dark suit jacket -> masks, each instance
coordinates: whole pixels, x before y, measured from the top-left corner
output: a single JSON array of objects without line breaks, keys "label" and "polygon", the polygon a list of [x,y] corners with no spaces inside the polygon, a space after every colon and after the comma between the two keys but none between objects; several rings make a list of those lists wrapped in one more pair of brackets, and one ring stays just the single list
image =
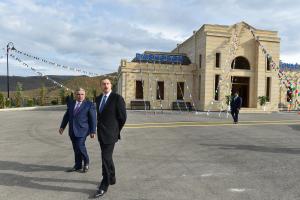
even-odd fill
[{"label": "dark suit jacket", "polygon": [[66,129],[65,128],[66,126],[69,122],[69,134],[70,136],[81,137],[85,137],[89,134],[97,132],[96,131],[96,114],[95,107],[93,103],[89,101],[83,101],[79,109],[75,115],[74,110],[74,108],[76,104],[76,101],[71,101],[67,106],[67,110],[64,115],[60,128]]},{"label": "dark suit jacket", "polygon": [[118,94],[117,94],[113,92],[112,91],[107,100],[102,112],[100,114],[99,109],[100,103],[103,95],[102,94],[96,98],[97,118],[97,130],[98,140],[103,143],[106,144],[111,144],[116,143],[120,138],[121,140],[120,132],[122,129],[126,121],[127,116],[126,111],[125,103],[123,97]]},{"label": "dark suit jacket", "polygon": [[242,98],[238,96],[235,100],[235,98],[233,95],[232,100],[230,106],[231,106],[231,110],[236,110],[241,108],[242,104]]}]

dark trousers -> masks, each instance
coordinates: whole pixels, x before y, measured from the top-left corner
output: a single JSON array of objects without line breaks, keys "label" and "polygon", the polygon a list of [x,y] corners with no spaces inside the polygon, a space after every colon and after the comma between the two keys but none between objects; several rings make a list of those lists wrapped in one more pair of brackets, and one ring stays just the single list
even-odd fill
[{"label": "dark trousers", "polygon": [[231,109],[231,114],[233,118],[234,122],[238,122],[238,120],[239,110],[237,109],[233,109],[232,111]]},{"label": "dark trousers", "polygon": [[102,189],[105,191],[107,191],[112,179],[115,179],[115,168],[112,156],[115,144],[103,144],[101,141],[100,144],[101,151],[102,167],[102,174],[103,178],[100,185],[100,189]]},{"label": "dark trousers", "polygon": [[82,162],[84,162],[84,165],[88,165],[89,163],[89,158],[87,150],[85,145],[86,137],[75,137],[74,135],[70,135],[70,136],[72,143],[75,159],[75,168],[80,169],[82,168]]}]

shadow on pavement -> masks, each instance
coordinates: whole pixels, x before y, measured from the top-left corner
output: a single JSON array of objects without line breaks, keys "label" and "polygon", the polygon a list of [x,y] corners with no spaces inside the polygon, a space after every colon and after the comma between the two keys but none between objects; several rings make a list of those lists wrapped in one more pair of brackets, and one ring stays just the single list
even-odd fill
[{"label": "shadow on pavement", "polygon": [[[61,185],[62,183],[79,184],[88,184],[97,185],[99,182],[81,180],[77,180],[59,179],[51,178],[31,177],[20,175],[8,173],[0,173],[0,185],[7,186],[18,186],[28,188],[43,190],[59,191],[66,192],[72,192],[88,194],[90,198],[93,197],[95,190],[83,189],[79,188],[75,188],[60,186],[53,186],[53,182],[54,183],[58,183]],[[60,171],[64,172],[68,168],[59,166],[43,165],[29,164],[24,164],[19,162],[11,161],[0,161],[0,170],[11,170],[21,172],[43,172]],[[47,182],[50,182],[52,185],[47,185]]]},{"label": "shadow on pavement", "polygon": [[221,144],[198,144],[202,146],[207,146],[218,147],[219,149],[226,150],[244,150],[260,152],[275,153],[295,154],[300,154],[300,148],[292,148],[274,147],[261,146],[253,145],[239,145]]},{"label": "shadow on pavement", "polygon": [[74,188],[61,186],[45,185],[49,182],[53,184],[53,182],[60,183],[69,183],[90,184],[98,184],[95,182],[90,181],[74,180],[61,179],[49,178],[29,177],[20,175],[5,173],[0,173],[0,185],[7,186],[16,186],[34,189],[45,190],[49,190],[54,191],[83,193],[92,196],[92,194],[96,191],[94,190],[84,189],[78,188]]},{"label": "shadow on pavement", "polygon": [[13,170],[23,172],[28,172],[45,171],[64,171],[68,169],[69,168],[58,166],[43,165],[29,164],[25,164],[13,161],[0,161],[0,170]]},{"label": "shadow on pavement", "polygon": [[300,131],[300,125],[289,125],[289,127],[297,131]]}]

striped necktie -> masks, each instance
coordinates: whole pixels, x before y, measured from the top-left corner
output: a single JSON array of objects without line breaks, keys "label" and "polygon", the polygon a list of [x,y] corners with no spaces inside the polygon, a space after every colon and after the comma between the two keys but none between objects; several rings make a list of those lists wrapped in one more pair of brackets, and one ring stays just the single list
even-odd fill
[{"label": "striped necktie", "polygon": [[74,115],[75,113],[76,115],[79,110],[81,103],[79,101],[75,107],[74,111]]},{"label": "striped necktie", "polygon": [[100,113],[103,111],[106,101],[107,96],[105,96],[107,95],[103,96],[102,102],[99,109]]}]

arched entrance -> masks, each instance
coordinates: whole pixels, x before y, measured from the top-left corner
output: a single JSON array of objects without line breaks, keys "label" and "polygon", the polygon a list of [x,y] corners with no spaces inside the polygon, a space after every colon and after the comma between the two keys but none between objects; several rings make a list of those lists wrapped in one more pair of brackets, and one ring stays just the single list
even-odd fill
[{"label": "arched entrance", "polygon": [[[250,77],[240,76],[234,76],[231,78],[232,88],[232,93],[236,92],[237,90],[239,93],[239,95],[242,99],[242,107],[249,107],[249,100],[250,82]],[[250,65],[248,59],[242,56],[237,56],[232,62],[231,67],[232,69],[243,70],[250,70]]]},{"label": "arched entrance", "polygon": [[235,69],[250,70],[250,65],[248,59],[242,56],[240,56],[236,57],[232,62],[231,67],[233,69]]}]

